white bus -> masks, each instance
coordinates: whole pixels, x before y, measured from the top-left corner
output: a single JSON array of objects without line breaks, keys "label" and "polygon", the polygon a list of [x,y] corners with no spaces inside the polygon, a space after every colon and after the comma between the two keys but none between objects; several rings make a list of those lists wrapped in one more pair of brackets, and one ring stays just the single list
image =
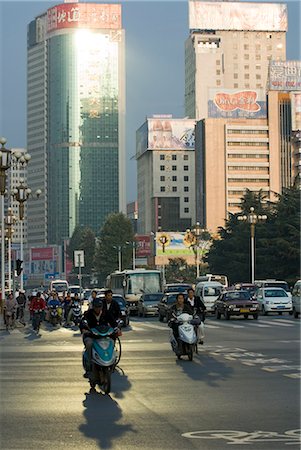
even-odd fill
[{"label": "white bus", "polygon": [[106,287],[112,290],[114,293],[123,295],[127,303],[130,312],[138,312],[137,303],[143,293],[148,293],[152,294],[162,292],[163,287],[162,282],[161,272],[157,270],[135,269],[137,270],[125,270],[120,272],[118,271],[111,273],[106,280]]},{"label": "white bus", "polygon": [[228,287],[228,281],[227,276],[223,275],[211,274],[205,274],[207,275],[203,275],[197,278],[197,283],[202,282],[213,282],[213,281],[221,283],[224,287]]}]

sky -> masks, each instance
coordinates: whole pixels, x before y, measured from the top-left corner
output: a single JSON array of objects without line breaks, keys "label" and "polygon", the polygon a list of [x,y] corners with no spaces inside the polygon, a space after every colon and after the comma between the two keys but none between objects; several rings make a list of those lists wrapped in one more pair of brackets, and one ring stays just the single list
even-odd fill
[{"label": "sky", "polygon": [[[136,130],[142,125],[146,117],[155,114],[171,114],[175,117],[184,117],[184,44],[189,34],[188,23],[188,1],[122,1],[122,21],[126,36],[126,150],[127,172],[127,202],[136,200],[137,192],[136,179],[135,142]],[[26,147],[26,52],[27,26],[30,21],[50,7],[64,1],[0,1],[0,54],[1,58],[0,83],[0,136],[5,136],[7,140],[7,147]],[[288,8],[287,59],[301,59],[301,36],[300,32],[301,6],[300,1],[286,1]],[[119,3],[116,1],[103,1],[103,3]]]}]

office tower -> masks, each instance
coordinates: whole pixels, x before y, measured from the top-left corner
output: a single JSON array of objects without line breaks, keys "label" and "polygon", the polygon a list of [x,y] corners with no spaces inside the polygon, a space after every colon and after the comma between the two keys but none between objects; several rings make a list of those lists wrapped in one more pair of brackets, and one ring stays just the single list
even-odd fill
[{"label": "office tower", "polygon": [[234,92],[252,89],[261,90],[266,88],[269,60],[281,61],[286,59],[287,8],[285,4],[245,2],[223,2],[189,1],[189,22],[190,34],[185,46],[185,115],[191,118],[202,119],[208,117],[208,104],[213,89],[228,89]]},{"label": "office tower", "polygon": [[124,31],[121,24],[121,4],[65,3],[50,8],[31,22],[28,28],[28,103],[27,147],[33,158],[29,167],[29,181],[32,189],[41,188],[44,192],[39,200],[28,205],[28,244],[60,244],[71,236],[77,225],[88,226],[98,233],[107,215],[113,212],[125,211],[125,80],[124,57]]},{"label": "office tower", "polygon": [[194,131],[195,121],[190,119],[176,119],[169,115],[155,115],[151,118],[147,118],[146,122],[138,129],[136,136],[137,181],[138,191],[138,233],[142,234],[159,231],[184,231],[195,223],[195,180],[194,157]]}]

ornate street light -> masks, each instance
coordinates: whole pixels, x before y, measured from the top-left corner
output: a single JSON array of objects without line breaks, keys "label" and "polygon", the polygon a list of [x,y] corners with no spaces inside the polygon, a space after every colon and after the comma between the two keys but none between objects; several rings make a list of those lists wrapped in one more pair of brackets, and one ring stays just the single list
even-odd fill
[{"label": "ornate street light", "polygon": [[11,208],[8,208],[8,210],[7,214],[5,218],[5,222],[7,234],[8,246],[8,291],[11,292],[12,279],[11,266],[11,260],[12,262],[11,253],[11,245],[12,235],[14,231],[13,226],[16,222],[16,218],[13,214]]},{"label": "ornate street light", "polygon": [[254,207],[250,207],[250,212],[246,215],[238,215],[237,218],[240,221],[244,221],[249,223],[250,225],[250,246],[251,252],[250,250],[251,262],[251,283],[254,284],[255,276],[255,226],[258,222],[262,222],[267,220],[267,215],[257,215],[254,211]]},{"label": "ornate street light", "polygon": [[[23,223],[24,217],[25,203],[32,194],[31,190],[25,183],[23,179],[20,179],[20,184],[15,188],[13,190],[12,196],[19,204],[19,208],[20,230],[20,260],[22,261],[24,260],[23,253],[24,253],[23,248]],[[23,273],[21,273],[20,284],[20,289],[23,290]],[[39,198],[42,192],[39,188],[35,193],[35,197]]]}]

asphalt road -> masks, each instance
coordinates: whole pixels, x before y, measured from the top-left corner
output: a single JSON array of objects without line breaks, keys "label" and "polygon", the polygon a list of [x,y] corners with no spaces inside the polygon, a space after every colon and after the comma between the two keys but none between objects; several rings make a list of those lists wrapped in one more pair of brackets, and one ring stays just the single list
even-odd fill
[{"label": "asphalt road", "polygon": [[182,449],[223,450],[229,448],[259,450],[282,450],[286,448],[300,449],[299,434],[293,430],[300,429],[300,320],[287,315],[244,320],[239,318],[228,321],[209,318],[206,322],[206,340],[192,363],[186,360],[177,361],[168,342],[169,328],[154,318],[132,319],[130,328],[124,330],[122,338],[123,352],[119,370],[112,377],[112,392],[110,396],[90,392],[87,380],[82,377],[81,357],[82,345],[78,329],[53,329],[44,324],[39,338],[27,327],[19,327],[11,332],[0,331],[1,353],[0,386],[0,449],[5,450],[117,449],[124,450],[161,450]]}]

